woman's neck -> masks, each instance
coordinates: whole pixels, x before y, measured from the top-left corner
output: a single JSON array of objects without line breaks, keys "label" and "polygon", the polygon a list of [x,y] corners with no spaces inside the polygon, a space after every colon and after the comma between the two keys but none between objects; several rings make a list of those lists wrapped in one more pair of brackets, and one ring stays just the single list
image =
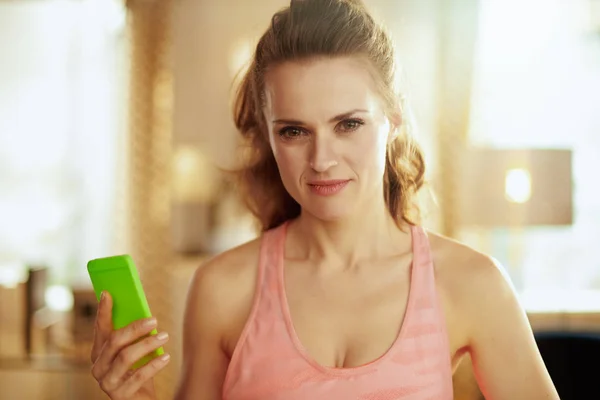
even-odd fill
[{"label": "woman's neck", "polygon": [[355,214],[350,217],[333,221],[323,221],[306,212],[302,212],[300,216],[290,224],[287,256],[291,258],[306,259],[316,262],[325,262],[329,265],[345,268],[352,268],[370,260],[386,258],[410,250],[411,243],[410,230],[400,230],[384,203],[383,207],[371,207],[368,212]]}]

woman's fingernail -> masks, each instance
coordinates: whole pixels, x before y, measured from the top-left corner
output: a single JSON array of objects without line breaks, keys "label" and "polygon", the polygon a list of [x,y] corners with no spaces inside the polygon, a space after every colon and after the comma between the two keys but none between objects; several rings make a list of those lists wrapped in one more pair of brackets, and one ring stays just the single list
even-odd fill
[{"label": "woman's fingernail", "polygon": [[153,327],[155,326],[157,322],[155,318],[151,318],[146,320],[145,320],[143,324],[145,328],[146,327]]},{"label": "woman's fingernail", "polygon": [[168,339],[169,336],[168,333],[164,332],[162,332],[156,335],[156,339],[159,341],[163,341],[167,339]]},{"label": "woman's fingernail", "polygon": [[159,357],[159,358],[161,362],[165,362],[169,361],[170,357],[170,354],[166,353],[168,354],[165,354]]},{"label": "woman's fingernail", "polygon": [[100,299],[101,303],[105,298],[106,296],[105,293],[107,292],[103,291],[102,290]]}]

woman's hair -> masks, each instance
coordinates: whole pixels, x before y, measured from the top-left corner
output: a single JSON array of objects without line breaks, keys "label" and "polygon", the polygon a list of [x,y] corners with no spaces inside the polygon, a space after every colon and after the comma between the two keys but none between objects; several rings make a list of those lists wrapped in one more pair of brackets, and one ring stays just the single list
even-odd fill
[{"label": "woman's hair", "polygon": [[290,6],[274,14],[269,28],[259,40],[254,56],[237,90],[234,105],[235,125],[247,143],[244,164],[235,174],[245,203],[257,218],[263,231],[273,228],[300,214],[300,206],[285,189],[269,142],[267,125],[263,111],[265,74],[269,68],[287,61],[305,60],[319,57],[358,56],[367,59],[372,67],[373,77],[385,106],[387,115],[400,115],[402,126],[388,147],[384,179],[384,196],[389,211],[399,225],[403,222],[416,224],[420,216],[416,195],[423,184],[425,166],[422,153],[411,137],[404,112],[403,101],[396,87],[396,70],[393,43],[384,28],[374,20],[360,0],[293,0]]}]

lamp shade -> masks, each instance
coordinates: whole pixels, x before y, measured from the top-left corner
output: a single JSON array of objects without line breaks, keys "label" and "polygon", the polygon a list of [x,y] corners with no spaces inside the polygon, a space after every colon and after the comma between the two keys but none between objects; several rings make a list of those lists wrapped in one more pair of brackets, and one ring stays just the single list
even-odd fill
[{"label": "lamp shade", "polygon": [[558,225],[571,225],[573,220],[572,199],[572,151],[567,149],[512,149],[468,148],[457,162],[461,165],[457,188],[457,211],[458,223],[462,226],[504,227],[515,226]]}]

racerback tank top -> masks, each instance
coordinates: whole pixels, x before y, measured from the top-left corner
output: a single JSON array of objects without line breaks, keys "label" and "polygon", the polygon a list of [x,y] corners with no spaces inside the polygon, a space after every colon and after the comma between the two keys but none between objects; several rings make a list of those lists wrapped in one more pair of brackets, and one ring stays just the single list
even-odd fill
[{"label": "racerback tank top", "polygon": [[453,398],[451,359],[447,333],[443,314],[436,290],[433,264],[428,239],[424,229],[418,226],[411,226],[413,258],[410,275],[410,287],[405,315],[397,338],[387,352],[374,361],[357,367],[345,368],[326,367],[319,364],[307,353],[295,333],[286,298],[284,282],[284,253],[287,222],[280,226],[264,233],[261,240],[257,285],[252,309],[232,356],[223,387],[223,400],[448,400]]}]

